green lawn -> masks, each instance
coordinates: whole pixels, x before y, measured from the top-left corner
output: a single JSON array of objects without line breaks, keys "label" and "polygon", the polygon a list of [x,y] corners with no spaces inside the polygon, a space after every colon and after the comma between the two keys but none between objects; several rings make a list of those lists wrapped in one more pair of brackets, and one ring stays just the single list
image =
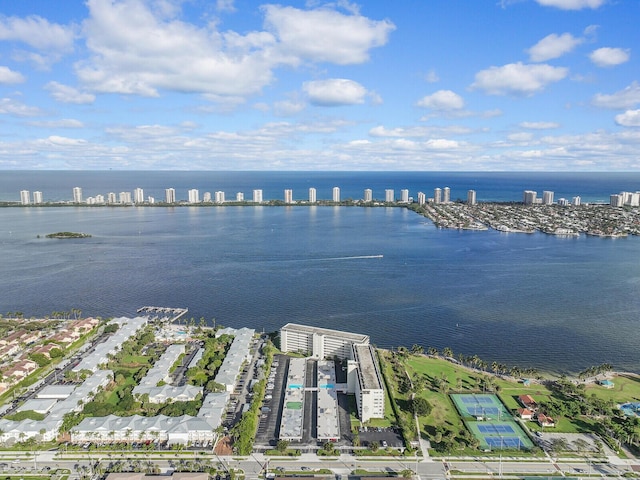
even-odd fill
[{"label": "green lawn", "polygon": [[588,384],[586,387],[586,392],[587,396],[594,395],[599,398],[606,400],[613,400],[616,404],[621,403],[625,403],[631,401],[640,401],[640,377],[621,375],[610,378],[614,383],[614,388],[609,389],[597,384]]}]

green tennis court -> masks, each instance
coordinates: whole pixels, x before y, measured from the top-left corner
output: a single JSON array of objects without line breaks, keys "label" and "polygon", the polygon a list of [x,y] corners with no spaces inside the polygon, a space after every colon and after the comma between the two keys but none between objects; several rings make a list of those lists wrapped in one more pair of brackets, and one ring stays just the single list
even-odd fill
[{"label": "green tennis court", "polygon": [[486,419],[495,420],[510,419],[511,415],[507,409],[496,395],[492,394],[452,394],[451,397],[458,411],[463,418]]},{"label": "green tennis court", "polygon": [[508,421],[465,421],[466,426],[471,432],[480,442],[480,449],[499,450],[510,449],[527,450],[533,447],[533,444],[519,425],[514,421],[510,420]]}]

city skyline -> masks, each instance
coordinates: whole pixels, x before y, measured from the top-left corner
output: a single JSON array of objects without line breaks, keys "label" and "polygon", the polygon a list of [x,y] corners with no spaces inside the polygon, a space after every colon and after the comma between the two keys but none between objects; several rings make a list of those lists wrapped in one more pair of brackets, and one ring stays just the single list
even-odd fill
[{"label": "city skyline", "polygon": [[0,141],[0,170],[118,170],[509,171],[637,171],[640,148],[640,85],[635,26],[629,19],[638,17],[638,3],[607,0],[508,0],[481,2],[438,0],[408,4],[329,2],[258,4],[237,0],[202,3],[173,0],[70,0],[63,10],[44,0],[6,3],[0,22],[0,120],[4,134]]}]

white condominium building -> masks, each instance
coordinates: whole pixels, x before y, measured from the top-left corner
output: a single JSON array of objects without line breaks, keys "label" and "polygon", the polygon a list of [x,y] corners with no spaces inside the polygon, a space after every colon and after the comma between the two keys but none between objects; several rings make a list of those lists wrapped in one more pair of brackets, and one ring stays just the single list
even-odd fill
[{"label": "white condominium building", "polygon": [[198,203],[200,202],[199,197],[199,190],[197,189],[190,189],[188,192],[188,202],[191,203]]},{"label": "white condominium building", "polygon": [[395,193],[393,189],[385,189],[385,202],[394,202],[395,198]]},{"label": "white condominium building", "polygon": [[372,418],[384,418],[384,406],[385,396],[383,383],[376,356],[375,351],[371,345],[355,344],[352,347],[353,361],[348,361],[348,391],[354,391],[360,421],[365,422]]},{"label": "white condominium building", "polygon": [[236,195],[236,201],[239,202],[243,202],[244,200],[244,193],[242,192],[237,192]]},{"label": "white condominium building", "polygon": [[373,199],[372,194],[372,190],[370,189],[365,189],[364,192],[364,202],[372,202]]},{"label": "white condominium building", "polygon": [[470,205],[476,205],[477,203],[476,195],[476,191],[474,190],[468,190],[467,195],[467,204]]},{"label": "white condominium building", "polygon": [[371,338],[367,335],[359,334],[297,324],[289,323],[282,327],[280,331],[280,349],[284,352],[301,352],[320,359],[329,358],[335,355],[342,359],[350,359],[352,354],[351,347],[354,343],[363,344],[369,344]]},{"label": "white condominium building", "polygon": [[450,188],[448,187],[444,187],[443,192],[443,203],[450,203],[451,199],[450,198]]},{"label": "white condominium building", "polygon": [[144,190],[141,188],[136,188],[133,193],[133,197],[135,204],[144,203],[145,199],[144,198]]},{"label": "white condominium building", "polygon": [[284,192],[284,201],[286,204],[290,204],[293,203],[293,196],[292,189],[285,189]]},{"label": "white condominium building", "polygon": [[435,188],[434,191],[434,203],[436,203],[438,204],[442,202],[442,192],[440,188]]},{"label": "white condominium building", "polygon": [[132,199],[131,192],[120,192],[119,195],[119,202],[122,204],[128,204],[132,203]]},{"label": "white condominium building", "polygon": [[263,191],[260,189],[257,189],[253,190],[253,202],[256,203],[262,203],[263,199]]},{"label": "white condominium building", "polygon": [[27,190],[24,190],[20,191],[20,201],[22,205],[26,205],[30,204],[30,192]]},{"label": "white condominium building", "polygon": [[33,192],[33,203],[35,204],[39,204],[43,203],[43,195],[41,191],[37,191]]},{"label": "white condominium building", "polygon": [[341,196],[339,187],[333,187],[332,192],[332,198],[333,202],[340,202],[340,198]]},{"label": "white condominium building", "polygon": [[116,202],[116,197],[117,199],[115,192],[109,192],[107,195],[107,203],[111,204],[115,204]]},{"label": "white condominium building", "polygon": [[166,203],[174,203],[176,202],[176,198],[175,189],[173,188],[169,188],[165,190],[165,199]]},{"label": "white condominium building", "polygon": [[210,192],[204,192],[203,197],[203,202],[208,203],[210,203],[212,199],[211,194]]},{"label": "white condominium building", "polygon": [[543,195],[542,202],[545,205],[550,205],[554,203],[554,192],[550,191],[543,191]]},{"label": "white condominium building", "polygon": [[74,187],[73,190],[73,203],[82,203],[83,199],[82,188],[80,187]]},{"label": "white condominium building", "polygon": [[523,194],[523,202],[525,205],[529,205],[537,203],[537,192],[535,191],[529,190],[525,190]]},{"label": "white condominium building", "polygon": [[409,203],[409,190],[407,189],[401,189],[401,202],[404,203]]},{"label": "white condominium building", "polygon": [[309,196],[308,199],[310,203],[316,203],[317,199],[317,193],[316,188],[312,187],[311,187],[308,192]]},{"label": "white condominium building", "polygon": [[215,203],[225,203],[225,192],[223,191],[216,191],[214,195],[215,195]]},{"label": "white condominium building", "polygon": [[418,202],[418,204],[422,205],[426,203],[426,196],[424,192],[418,192],[417,196]]}]

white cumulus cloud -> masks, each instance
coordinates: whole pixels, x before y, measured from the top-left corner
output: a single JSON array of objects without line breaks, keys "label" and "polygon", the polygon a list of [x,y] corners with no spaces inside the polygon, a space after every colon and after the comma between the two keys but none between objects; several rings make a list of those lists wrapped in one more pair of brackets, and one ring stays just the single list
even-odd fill
[{"label": "white cumulus cloud", "polygon": [[600,67],[611,67],[619,65],[628,61],[630,57],[629,51],[621,48],[614,48],[605,47],[594,50],[589,56],[590,60],[596,65]]},{"label": "white cumulus cloud", "polygon": [[596,9],[603,5],[607,0],[536,0],[538,4],[545,6],[549,6],[557,8],[564,10],[579,10],[587,8]]},{"label": "white cumulus cloud", "polygon": [[74,33],[73,28],[66,26],[51,23],[47,20],[38,16],[31,16],[26,18],[12,17],[0,17],[0,40],[19,41],[37,49],[44,50],[59,50],[66,51],[72,48],[74,37]]},{"label": "white cumulus cloud", "polygon": [[519,62],[498,67],[493,66],[476,74],[472,88],[482,90],[491,95],[504,95],[508,94],[523,95],[531,95],[543,90],[547,85],[564,79],[568,73],[568,69],[563,67],[555,67],[545,64],[523,64]]},{"label": "white cumulus cloud", "polygon": [[41,111],[37,107],[33,107],[25,105],[11,98],[2,98],[0,101],[0,114],[4,114],[22,117],[27,117],[40,115]]},{"label": "white cumulus cloud", "polygon": [[560,127],[559,123],[553,122],[521,122],[520,125],[523,128],[538,130],[547,129],[555,129]]},{"label": "white cumulus cloud", "polygon": [[583,42],[583,39],[575,37],[569,33],[564,33],[560,35],[554,33],[543,38],[528,50],[530,56],[530,60],[534,62],[543,62],[552,59],[558,58],[565,54],[570,52],[578,45]]},{"label": "white cumulus cloud", "polygon": [[441,111],[458,110],[464,108],[464,100],[461,96],[450,90],[440,90],[432,94],[425,96],[417,102],[417,106]]},{"label": "white cumulus cloud", "polygon": [[52,97],[57,101],[62,103],[81,104],[89,104],[93,103],[95,99],[95,95],[77,90],[75,88],[53,81],[48,83],[45,87],[51,94]]},{"label": "white cumulus cloud", "polygon": [[23,83],[25,80],[24,76],[20,73],[12,70],[9,68],[4,66],[0,66],[0,84],[14,84]]},{"label": "white cumulus cloud", "polygon": [[310,103],[320,106],[335,106],[360,104],[364,103],[367,91],[362,85],[354,81],[346,79],[329,79],[325,80],[311,81],[303,83],[303,90],[308,96]]},{"label": "white cumulus cloud", "polygon": [[615,116],[615,120],[618,125],[629,127],[640,127],[640,110],[628,110],[621,114]]},{"label": "white cumulus cloud", "polygon": [[634,107],[640,103],[640,85],[637,81],[633,81],[630,85],[619,91],[612,94],[596,94],[591,102],[596,106],[605,108],[620,109],[629,109]]},{"label": "white cumulus cloud", "polygon": [[387,44],[389,34],[396,28],[389,20],[375,21],[358,14],[346,15],[334,10],[320,8],[313,10],[302,10],[292,7],[284,7],[277,5],[268,5],[264,7],[266,28],[275,35],[279,41],[279,48],[283,53],[305,60],[316,62],[329,62],[342,65],[363,63],[369,59],[369,49]]}]

